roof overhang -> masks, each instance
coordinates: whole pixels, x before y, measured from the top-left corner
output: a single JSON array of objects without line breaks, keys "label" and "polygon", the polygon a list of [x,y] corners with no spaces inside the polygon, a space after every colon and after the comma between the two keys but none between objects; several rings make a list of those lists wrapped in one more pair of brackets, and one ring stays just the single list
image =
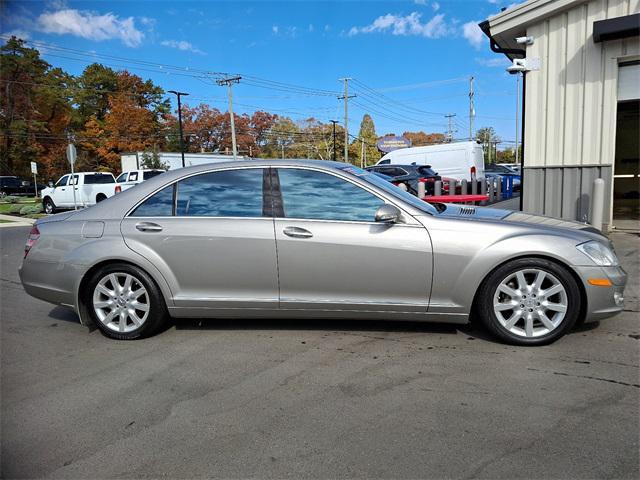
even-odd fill
[{"label": "roof overhang", "polygon": [[595,21],[593,25],[593,35],[594,43],[597,43],[610,40],[616,40],[640,35],[640,12],[639,14],[635,14],[603,20]]},{"label": "roof overhang", "polygon": [[[509,50],[522,50],[522,46],[516,43],[515,38],[525,36],[528,26],[537,23],[543,19],[554,15],[562,11],[570,9],[577,4],[584,3],[585,0],[527,0],[490,17],[479,25],[483,31],[500,49]],[[504,53],[511,59],[521,55],[514,53]]]}]

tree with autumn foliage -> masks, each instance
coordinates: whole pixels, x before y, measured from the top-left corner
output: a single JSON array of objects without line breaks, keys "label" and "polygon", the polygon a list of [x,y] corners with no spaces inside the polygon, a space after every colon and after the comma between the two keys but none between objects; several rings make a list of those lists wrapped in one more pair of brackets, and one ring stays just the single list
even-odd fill
[{"label": "tree with autumn foliage", "polygon": [[117,73],[117,91],[109,96],[108,105],[108,110],[102,123],[97,117],[91,117],[84,133],[88,141],[93,141],[92,148],[97,155],[98,169],[105,169],[112,172],[118,172],[120,168],[120,155],[126,152],[150,150],[165,142],[165,129],[163,120],[170,110],[169,100],[163,98],[163,90],[155,85],[149,80],[145,81],[138,76],[125,71]]},{"label": "tree with autumn foliage", "polygon": [[433,145],[434,144],[444,143],[446,139],[446,135],[442,133],[426,133],[423,131],[414,132],[406,131],[401,135],[411,141],[413,147]]},{"label": "tree with autumn foliage", "polygon": [[61,169],[58,157],[62,145],[66,143],[65,134],[69,124],[72,110],[69,95],[69,88],[73,86],[73,79],[60,69],[54,68],[40,58],[38,50],[26,47],[23,40],[12,37],[0,49],[0,87],[2,91],[0,98],[0,163],[2,174],[9,175],[30,176],[30,161],[39,160],[44,175],[53,175]]}]

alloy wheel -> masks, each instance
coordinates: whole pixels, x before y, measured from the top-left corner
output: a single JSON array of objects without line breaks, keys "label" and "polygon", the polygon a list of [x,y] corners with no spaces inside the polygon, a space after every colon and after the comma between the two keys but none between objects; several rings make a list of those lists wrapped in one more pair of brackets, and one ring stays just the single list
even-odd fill
[{"label": "alloy wheel", "polygon": [[150,299],[146,288],[136,277],[127,273],[111,273],[101,278],[96,285],[93,295],[93,307],[98,319],[108,328],[119,333],[127,333],[138,329],[144,324],[148,317],[150,309]]},{"label": "alloy wheel", "polygon": [[537,268],[517,270],[502,280],[496,289],[493,300],[493,310],[501,326],[512,334],[522,337],[531,338],[546,335],[558,328],[566,316],[568,305],[568,299],[565,287],[555,276],[548,272]]}]

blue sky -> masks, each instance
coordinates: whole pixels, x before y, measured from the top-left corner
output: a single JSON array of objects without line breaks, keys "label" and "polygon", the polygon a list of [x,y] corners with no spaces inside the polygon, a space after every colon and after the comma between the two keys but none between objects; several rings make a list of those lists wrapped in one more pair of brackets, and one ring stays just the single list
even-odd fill
[{"label": "blue sky", "polygon": [[[475,76],[476,127],[493,126],[503,140],[515,140],[515,78],[504,71],[508,63],[503,56],[492,53],[476,24],[511,3],[498,0],[456,1],[432,1],[318,2],[314,1],[208,2],[148,1],[91,2],[57,1],[4,3],[2,34],[15,34],[35,43],[49,62],[75,74],[94,61],[129,70],[153,81],[165,88],[189,92],[186,103],[207,103],[226,110],[226,90],[214,84],[215,76],[203,72],[232,72],[245,76],[239,85],[233,87],[237,113],[263,109],[299,120],[313,116],[321,121],[343,120],[343,103],[330,93],[342,90],[338,77],[352,77],[351,92],[358,96],[350,101],[350,132],[356,135],[362,115],[367,111],[373,116],[378,134],[423,130],[429,132],[446,132],[447,124],[444,114],[455,114],[456,137],[467,137],[469,128],[468,77]],[[74,50],[47,49],[43,43]],[[126,59],[150,62],[145,66]],[[168,70],[165,65],[181,67]]]}]

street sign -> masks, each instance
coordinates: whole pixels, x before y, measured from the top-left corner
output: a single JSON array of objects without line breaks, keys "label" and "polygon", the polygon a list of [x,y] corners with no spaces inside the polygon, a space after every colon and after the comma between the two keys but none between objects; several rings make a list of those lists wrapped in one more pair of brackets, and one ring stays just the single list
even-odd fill
[{"label": "street sign", "polygon": [[31,168],[31,173],[35,174],[33,175],[37,174],[37,163],[35,162],[30,162]]},{"label": "street sign", "polygon": [[76,159],[76,149],[74,145],[73,144],[69,144],[66,150],[67,159],[72,167],[75,163]]}]

